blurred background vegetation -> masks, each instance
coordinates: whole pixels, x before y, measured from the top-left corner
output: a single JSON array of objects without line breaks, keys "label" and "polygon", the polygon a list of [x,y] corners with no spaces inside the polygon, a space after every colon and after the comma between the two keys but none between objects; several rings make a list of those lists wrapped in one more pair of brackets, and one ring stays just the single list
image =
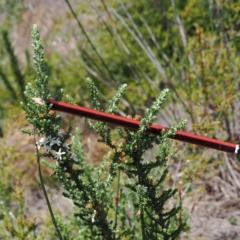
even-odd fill
[{"label": "blurred background vegetation", "polygon": [[[24,101],[23,94],[25,84],[34,80],[35,76],[32,63],[31,34],[32,25],[36,23],[41,30],[49,72],[50,86],[53,94],[62,88],[81,105],[90,106],[90,101],[85,80],[88,76],[93,79],[106,102],[121,84],[127,83],[128,87],[124,99],[118,108],[118,114],[127,115],[142,114],[163,88],[170,88],[171,94],[165,107],[161,112],[157,123],[168,126],[183,119],[188,119],[187,131],[235,143],[239,142],[240,126],[240,64],[240,17],[240,3],[236,0],[151,0],[147,1],[141,0],[100,0],[77,1],[51,0],[38,1],[34,0],[0,0],[0,88],[1,93],[0,97],[1,157],[0,161],[1,183],[0,187],[7,204],[11,203],[10,199],[16,185],[15,178],[29,175],[23,184],[29,186],[32,178],[36,179],[32,154],[34,147],[27,147],[31,142],[18,131],[25,123],[22,111],[19,106],[19,101]],[[173,147],[180,149],[171,163],[171,175],[169,183],[181,189],[183,198],[191,199],[191,210],[194,214],[195,206],[207,196],[211,196],[211,204],[218,202],[225,203],[230,199],[238,199],[240,191],[240,168],[236,158],[230,155],[196,146],[173,142]],[[13,169],[25,169],[26,165],[31,170],[16,174]],[[97,161],[105,150],[99,147],[99,156],[95,156],[93,161]],[[85,129],[87,140],[92,133]],[[71,121],[71,117],[65,117],[65,123]],[[91,147],[88,140],[87,151],[91,152]],[[222,218],[228,219],[233,216],[228,214]],[[19,161],[24,162],[19,168]],[[50,176],[46,169],[46,176]],[[234,215],[234,219],[240,218]]]}]

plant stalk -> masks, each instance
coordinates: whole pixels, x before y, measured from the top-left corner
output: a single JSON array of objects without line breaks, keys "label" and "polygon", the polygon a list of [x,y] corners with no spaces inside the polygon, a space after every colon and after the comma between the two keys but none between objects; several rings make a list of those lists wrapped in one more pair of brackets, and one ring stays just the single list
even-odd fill
[{"label": "plant stalk", "polygon": [[36,139],[34,135],[35,144],[37,155],[38,172],[39,173],[40,183],[43,190],[44,195],[48,208],[49,212],[51,216],[52,221],[54,225],[56,231],[58,235],[60,240],[63,240],[63,238],[60,231],[55,218],[53,213],[52,209],[47,193],[44,183],[42,175],[40,160],[38,148],[36,141]]}]

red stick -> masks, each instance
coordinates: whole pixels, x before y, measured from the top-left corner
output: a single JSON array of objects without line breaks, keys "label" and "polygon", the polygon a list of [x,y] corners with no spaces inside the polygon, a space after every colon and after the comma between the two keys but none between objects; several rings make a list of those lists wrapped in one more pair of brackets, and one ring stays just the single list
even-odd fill
[{"label": "red stick", "polygon": [[[48,101],[52,106],[53,109],[56,110],[76,115],[104,122],[113,124],[134,130],[138,130],[139,125],[140,121],[135,120],[120,116],[103,112],[96,110],[75,105],[70,104],[63,102],[55,100],[49,99]],[[240,148],[238,144],[231,143],[198,135],[197,135],[182,131],[177,131],[175,135],[170,138],[177,140],[202,146],[222,151],[230,153],[240,154]],[[168,130],[169,128],[161,126],[156,124],[152,124],[149,128],[148,133],[159,134],[163,130]]]}]

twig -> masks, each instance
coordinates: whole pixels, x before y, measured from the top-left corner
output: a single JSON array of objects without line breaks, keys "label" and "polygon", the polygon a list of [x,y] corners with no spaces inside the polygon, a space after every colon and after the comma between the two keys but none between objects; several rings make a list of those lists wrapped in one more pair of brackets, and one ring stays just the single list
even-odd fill
[{"label": "twig", "polygon": [[234,181],[237,186],[238,189],[240,189],[240,183],[237,178],[230,163],[228,158],[226,154],[224,154],[224,157],[226,165]]},{"label": "twig", "polygon": [[47,193],[44,183],[41,170],[40,157],[38,149],[38,147],[35,136],[34,134],[35,147],[36,147],[37,158],[38,170],[40,181],[41,186],[43,190],[44,196],[46,200],[48,208],[49,211],[55,228],[60,240],[63,240],[63,238],[60,231],[55,218],[53,213],[52,209]]},{"label": "twig", "polygon": [[116,232],[117,226],[118,212],[119,202],[119,198],[120,182],[120,170],[118,170],[117,183],[117,188],[115,202],[115,209],[116,207],[115,212],[115,234]]}]

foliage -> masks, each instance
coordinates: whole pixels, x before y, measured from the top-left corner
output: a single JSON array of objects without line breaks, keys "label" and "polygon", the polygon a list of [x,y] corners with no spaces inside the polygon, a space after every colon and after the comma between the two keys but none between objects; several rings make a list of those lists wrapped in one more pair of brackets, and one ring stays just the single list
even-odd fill
[{"label": "foliage", "polygon": [[[61,40],[61,44],[68,50],[67,54],[55,52],[51,45],[51,52],[47,53],[49,65],[47,74],[51,77],[49,87],[55,96],[63,87],[75,101],[89,107],[88,85],[85,79],[91,76],[99,91],[102,110],[108,108],[108,99],[112,98],[115,89],[124,84],[128,83],[128,91],[125,92],[116,112],[131,114],[139,113],[142,115],[155,99],[163,88],[169,88],[171,93],[165,107],[159,114],[157,121],[169,126],[183,118],[188,119],[187,130],[197,133],[233,142],[238,142],[239,124],[238,112],[240,83],[239,76],[239,15],[240,5],[238,1],[229,0],[223,1],[172,0],[130,1],[121,0],[117,1],[71,1],[75,17],[70,10],[62,21],[60,17],[54,21],[60,31],[50,30]],[[1,34],[0,43],[2,47],[0,51],[0,79],[1,83],[0,126],[3,128],[8,111],[22,99],[22,90],[24,85],[20,84],[18,76],[23,76],[23,83],[31,82],[33,78],[33,69],[29,60],[29,53],[26,54],[27,64],[19,58],[15,51],[11,38],[14,26],[26,7],[21,1],[3,0],[0,3]],[[191,145],[185,145],[175,142],[179,152],[177,157],[173,156],[172,166],[178,166],[179,176],[174,173],[174,177],[185,192],[196,193],[202,176],[210,177],[219,173],[219,164],[224,164],[223,155],[215,151]],[[45,109],[48,120],[52,120],[49,109]],[[84,35],[79,23],[83,27],[88,38]],[[2,158],[8,158],[4,154]]]},{"label": "foliage", "polygon": [[[16,215],[10,210],[9,206],[4,205],[8,202],[2,201],[1,206],[2,210],[1,223],[2,221],[1,227],[1,231],[0,235],[1,239],[32,239],[33,237],[36,239],[42,239],[43,234],[41,234],[37,237],[35,234],[35,229],[36,231],[37,226],[35,222],[35,219],[29,219],[24,216],[24,201],[23,190],[25,189],[16,188],[15,191],[15,197],[19,204],[18,211],[16,211]],[[1,199],[5,199],[2,194],[1,195]],[[1,185],[1,192],[4,188],[3,189]]]},{"label": "foliage", "polygon": [[[150,108],[146,110],[145,116],[141,121],[138,131],[134,132],[127,129],[119,129],[117,141],[112,139],[110,128],[105,123],[88,121],[90,127],[100,134],[100,141],[108,145],[111,149],[99,167],[90,166],[85,162],[80,133],[76,129],[76,135],[72,137],[71,126],[67,131],[59,130],[60,117],[53,111],[47,101],[50,96],[48,85],[48,78],[46,74],[47,67],[44,58],[43,49],[38,28],[34,25],[32,34],[34,54],[34,63],[37,73],[36,80],[26,86],[25,94],[27,102],[21,106],[27,112],[28,121],[34,126],[32,130],[24,130],[24,132],[34,136],[38,163],[40,168],[40,157],[46,157],[56,159],[55,163],[44,162],[54,170],[54,174],[62,184],[64,196],[71,199],[76,207],[74,215],[81,230],[81,239],[91,238],[98,239],[120,239],[124,238],[147,239],[176,239],[185,228],[186,223],[182,216],[181,206],[174,202],[174,196],[178,189],[166,189],[163,184],[168,173],[167,160],[174,154],[170,152],[168,138],[185,125],[184,121],[158,135],[147,134],[148,126],[155,120],[159,110],[165,101],[168,93],[167,89],[160,94]],[[66,230],[62,234],[63,224],[58,225],[51,208],[50,203],[45,192],[45,195],[57,234],[60,239],[71,239],[71,232]],[[101,109],[101,100],[96,88],[92,81],[88,79],[88,86],[95,109]],[[109,103],[108,112],[113,114],[127,85],[123,85]],[[146,160],[143,155],[156,144],[159,146],[154,160]],[[112,187],[117,184],[116,199],[114,204],[112,197],[114,191]],[[61,92],[57,98],[62,99]],[[39,173],[42,180],[41,169]],[[44,192],[44,185],[41,179]],[[171,206],[169,201],[173,201]]]},{"label": "foliage", "polygon": [[[73,15],[81,24],[83,20],[76,14],[82,8],[97,19],[92,23],[93,27],[85,31],[92,43],[81,41],[80,52],[89,74],[98,79],[97,85],[104,93],[110,86],[114,88],[117,83],[121,84],[127,82],[130,89],[137,94],[126,93],[125,101],[129,103],[122,106],[125,112],[144,111],[162,88],[167,87],[171,90],[171,100],[161,115],[162,121],[170,125],[184,116],[189,120],[188,131],[234,142],[238,141],[237,135],[239,123],[236,107],[239,103],[240,80],[238,75],[239,57],[239,35],[237,31],[239,23],[236,17],[239,10],[239,3],[235,1],[214,2],[204,1],[128,1],[121,0],[117,1],[102,1],[98,4],[80,4]],[[182,156],[181,162],[189,161],[183,164],[183,179],[186,184],[196,178],[196,171],[200,176],[207,171],[210,175],[216,171],[217,166],[222,163],[220,154],[199,147],[189,146]],[[92,45],[98,52],[102,59],[95,54]],[[105,69],[104,65],[108,66],[109,72]]]},{"label": "foliage", "polygon": [[[18,132],[19,127],[26,123],[24,115],[19,114],[19,108],[11,108],[8,113],[9,113],[8,119],[4,123],[5,135],[0,140],[0,146],[1,150],[0,155],[0,210],[0,239],[39,239],[37,240],[44,239],[45,233],[36,234],[37,224],[35,218],[32,216],[27,216],[26,214],[25,193],[24,195],[25,188],[33,186],[34,183],[33,174],[30,170],[34,169],[33,164],[33,160],[34,158],[31,153],[23,151],[21,141],[12,142],[11,139],[16,139],[17,134],[21,136]],[[24,159],[28,159],[28,164],[23,164]]]},{"label": "foliage", "polygon": [[12,41],[12,29],[16,23],[19,19],[23,11],[25,6],[21,0],[17,2],[13,0],[8,1],[2,0],[0,2],[0,16],[1,21],[0,32],[0,43],[1,47],[0,52],[0,89],[1,93],[0,110],[0,136],[2,137],[4,133],[3,132],[4,119],[8,119],[8,109],[15,106],[19,105],[19,100],[24,100],[24,96],[23,91],[24,91],[25,83],[31,79],[33,75],[33,71],[30,64],[29,59],[29,53],[26,49],[25,55],[26,63],[24,67],[19,58],[18,54],[16,54]]}]

